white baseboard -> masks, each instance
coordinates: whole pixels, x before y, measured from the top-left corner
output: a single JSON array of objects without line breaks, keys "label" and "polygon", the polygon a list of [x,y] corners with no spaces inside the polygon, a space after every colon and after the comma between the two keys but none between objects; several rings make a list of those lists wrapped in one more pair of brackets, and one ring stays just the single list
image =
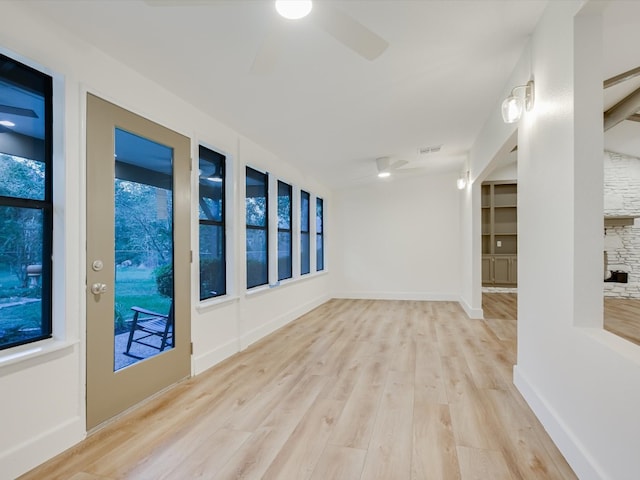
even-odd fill
[{"label": "white baseboard", "polygon": [[598,467],[596,462],[588,453],[582,444],[568,427],[557,413],[529,380],[521,367],[514,365],[514,383],[553,441],[559,449],[580,480],[604,480],[609,478]]},{"label": "white baseboard", "polygon": [[473,308],[467,304],[467,302],[463,298],[459,298],[459,303],[467,315],[472,319],[484,319],[483,308]]},{"label": "white baseboard", "polygon": [[449,301],[458,302],[468,316],[472,319],[483,319],[483,309],[472,309],[458,294],[448,293],[402,292],[349,292],[345,293],[336,293],[333,298],[354,299],[383,300],[397,300],[420,301]]},{"label": "white baseboard", "polygon": [[0,452],[0,479],[13,479],[25,473],[64,451],[83,440],[86,436],[84,420],[79,417],[74,417],[59,425],[4,452]]},{"label": "white baseboard", "polygon": [[402,300],[425,301],[453,301],[458,302],[460,298],[459,294],[449,293],[414,292],[413,292],[345,292],[333,294],[333,298],[352,299],[381,300]]},{"label": "white baseboard", "polygon": [[239,351],[239,346],[237,338],[223,345],[196,357],[194,355],[193,364],[193,376],[198,375],[233,355]]},{"label": "white baseboard", "polygon": [[329,295],[323,295],[292,310],[248,332],[244,333],[241,337],[241,348],[242,350],[273,332],[312,310],[330,299]]}]

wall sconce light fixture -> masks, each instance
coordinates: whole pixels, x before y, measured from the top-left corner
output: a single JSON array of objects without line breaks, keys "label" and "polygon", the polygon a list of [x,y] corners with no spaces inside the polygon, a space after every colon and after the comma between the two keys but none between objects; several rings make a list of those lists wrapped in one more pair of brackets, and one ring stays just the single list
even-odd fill
[{"label": "wall sconce light fixture", "polygon": [[[505,123],[515,123],[520,119],[524,110],[529,111],[533,108],[534,102],[534,81],[530,80],[526,85],[520,85],[513,88],[509,96],[502,102],[502,116]],[[518,95],[523,91],[525,95]]]},{"label": "wall sconce light fixture", "polygon": [[459,190],[463,190],[467,185],[469,182],[469,172],[467,169],[465,172],[461,174],[459,178],[457,180],[457,187]]}]

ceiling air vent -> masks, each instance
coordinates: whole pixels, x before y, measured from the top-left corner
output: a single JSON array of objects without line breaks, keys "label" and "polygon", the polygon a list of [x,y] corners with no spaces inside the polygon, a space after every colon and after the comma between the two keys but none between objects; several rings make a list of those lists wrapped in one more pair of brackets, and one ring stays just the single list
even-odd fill
[{"label": "ceiling air vent", "polygon": [[420,155],[421,154],[422,155],[427,154],[436,153],[440,151],[442,147],[442,145],[435,145],[437,146],[422,147],[418,149]]}]

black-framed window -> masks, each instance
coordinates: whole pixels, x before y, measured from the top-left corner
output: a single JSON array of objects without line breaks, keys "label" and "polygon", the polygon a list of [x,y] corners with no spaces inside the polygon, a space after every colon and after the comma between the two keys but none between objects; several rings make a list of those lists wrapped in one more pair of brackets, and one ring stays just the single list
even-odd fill
[{"label": "black-framed window", "polygon": [[246,193],[245,197],[246,213],[246,253],[247,275],[247,288],[268,284],[268,175],[246,166]]},{"label": "black-framed window", "polygon": [[226,185],[225,176],[225,156],[203,146],[199,146],[199,244],[200,300],[217,297],[226,294],[226,245],[225,222],[225,189]]},{"label": "black-framed window", "polygon": [[278,280],[284,280],[292,277],[292,186],[282,181],[278,181]]},{"label": "black-framed window", "polygon": [[324,270],[324,236],[323,223],[324,219],[323,202],[322,198],[317,198],[316,201],[316,271],[320,271]]},{"label": "black-framed window", "polygon": [[52,232],[53,228],[52,173],[52,78],[42,73],[0,54],[0,350],[52,337]]},{"label": "black-framed window", "polygon": [[300,200],[301,198],[300,237],[300,250],[301,262],[300,267],[302,275],[310,273],[310,194],[305,191],[301,191]]}]

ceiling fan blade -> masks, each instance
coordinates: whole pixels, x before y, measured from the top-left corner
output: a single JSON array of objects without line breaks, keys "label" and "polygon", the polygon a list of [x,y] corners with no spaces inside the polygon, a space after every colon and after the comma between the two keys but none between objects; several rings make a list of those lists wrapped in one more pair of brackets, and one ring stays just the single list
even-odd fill
[{"label": "ceiling fan blade", "polygon": [[388,171],[390,167],[391,163],[390,158],[387,156],[382,156],[384,157],[380,157],[376,158],[376,163],[378,173]]},{"label": "ceiling fan blade", "polygon": [[326,3],[317,3],[311,16],[316,24],[340,42],[361,56],[369,60],[373,60],[380,56],[386,49],[389,45],[387,41],[357,21],[352,17],[336,8]]},{"label": "ceiling fan blade", "polygon": [[389,170],[394,171],[392,170],[396,170],[409,163],[408,161],[404,160],[397,160],[392,164],[390,165]]},{"label": "ceiling fan blade", "polygon": [[273,72],[277,64],[281,54],[283,39],[282,31],[277,28],[272,27],[268,31],[255,56],[252,65],[250,69],[251,73],[258,74],[267,74]]},{"label": "ceiling fan blade", "polygon": [[38,115],[31,109],[17,107],[5,105],[0,105],[0,113],[4,113],[9,114],[33,118],[38,118]]},{"label": "ceiling fan blade", "polygon": [[393,174],[408,175],[414,175],[427,172],[427,169],[423,168],[405,168],[407,169],[402,169],[394,171]]}]

